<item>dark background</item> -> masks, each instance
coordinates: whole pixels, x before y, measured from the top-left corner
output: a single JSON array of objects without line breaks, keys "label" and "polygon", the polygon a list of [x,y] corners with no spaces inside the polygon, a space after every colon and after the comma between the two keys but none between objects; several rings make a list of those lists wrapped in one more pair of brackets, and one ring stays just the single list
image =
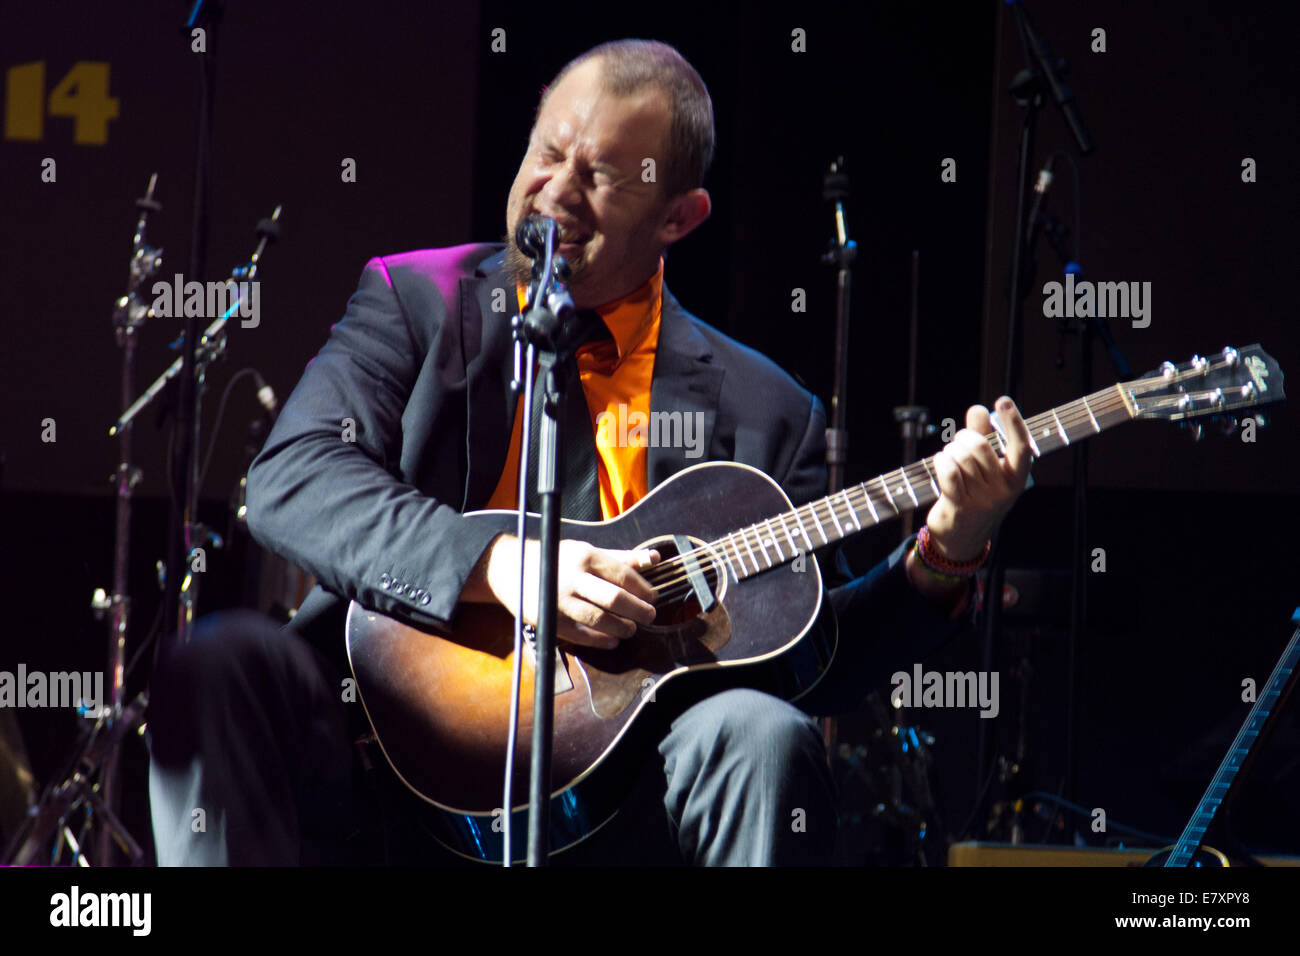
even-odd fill
[{"label": "dark background", "polygon": [[[859,481],[900,464],[901,442],[889,410],[906,399],[910,251],[920,250],[918,399],[938,422],[1001,392],[1018,132],[1023,114],[1004,90],[1025,61],[1001,2],[975,4],[665,5],[536,13],[519,4],[229,4],[217,40],[216,145],[208,279],[221,278],[253,251],[255,222],[283,202],[284,239],[264,258],[261,327],[231,330],[229,357],[210,374],[203,442],[215,441],[202,517],[224,531],[256,409],[247,377],[234,387],[219,429],[213,430],[220,394],[236,371],[252,365],[285,397],[343,309],[370,255],[501,237],[505,201],[541,88],[571,56],[605,39],[648,35],[674,44],[698,67],[714,98],[719,150],[709,178],[714,217],[671,253],[666,280],[689,310],[768,355],[829,401],[835,275],[818,261],[833,228],[820,180],[830,159],[843,154],[854,185],[847,220],[860,248],[853,279],[848,478]],[[120,111],[103,146],[74,144],[71,120],[47,116],[41,142],[0,141],[0,432],[4,615],[0,669],[100,669],[106,630],[88,611],[91,589],[111,584],[114,443],[106,435],[118,405],[119,359],[109,315],[124,286],[137,198],[156,169],[163,210],[149,226],[170,275],[188,265],[198,63],[179,27],[188,4],[157,2],[0,4],[0,70],[44,60],[47,91],[78,61],[107,61]],[[1081,256],[1088,278],[1153,282],[1153,320],[1149,329],[1113,328],[1135,371],[1258,340],[1291,372],[1300,367],[1293,288],[1297,79],[1288,14],[1229,13],[1204,3],[1088,4],[1087,10],[1033,3],[1036,28],[1071,65],[1069,79],[1099,148],[1080,162]],[[1283,407],[1253,445],[1221,435],[1196,444],[1174,426],[1141,422],[1093,442],[1088,546],[1107,549],[1107,573],[1091,576],[1090,625],[1079,653],[1079,803],[1159,835],[1180,831],[1245,714],[1240,680],[1263,682],[1285,643],[1296,604],[1296,424]],[[1060,599],[1054,617],[1005,642],[1036,662],[1029,694],[1033,787],[1057,792],[1063,770],[1066,664]],[[152,411],[136,427],[135,457],[145,473],[134,521],[132,651],[143,641],[158,602],[153,570],[167,534],[166,433]],[[1071,557],[1069,455],[1036,466],[1038,485],[1008,518],[1004,540],[1014,567],[1065,569]],[[1298,851],[1294,718],[1289,718],[1243,794],[1239,831],[1252,846]],[[1062,343],[1035,290],[1026,312],[1021,408],[1034,413],[1078,395],[1075,343]],[[977,792],[974,713],[910,711],[907,719],[933,731],[946,828],[961,831]],[[37,778],[54,777],[78,730],[72,714],[23,711],[19,720]],[[203,610],[247,602],[244,543],[235,528],[229,551],[210,555]],[[142,387],[168,363],[179,323],[156,318],[143,331],[136,384]],[[128,821],[147,840],[143,748],[135,744],[127,763]],[[925,664],[938,670],[978,667],[977,642],[968,634]],[[892,529],[855,540],[850,555],[863,570],[898,540]],[[1059,114],[1041,111],[1037,162],[1068,144]],[[1074,226],[1072,180],[1060,164],[1048,208]],[[1060,269],[1041,245],[1036,290]],[[1116,379],[1099,348],[1093,365],[1096,388]],[[844,721],[848,741],[865,739],[867,720]],[[357,159],[357,183],[340,182],[342,158]],[[40,182],[41,159],[57,160],[57,183]],[[807,290],[808,312],[790,313],[792,289]],[[1107,30],[1107,53],[1090,52],[1092,28]],[[1257,160],[1258,182],[1240,182],[1244,156]],[[57,420],[58,442],[39,441],[43,418]],[[957,182],[940,182],[943,158],[957,160]],[[791,52],[793,28],[807,30],[807,53]],[[506,52],[489,49],[496,27],[506,30]],[[1004,701],[1010,693],[1010,659],[1001,661]],[[144,687],[147,652],[130,685]]]}]

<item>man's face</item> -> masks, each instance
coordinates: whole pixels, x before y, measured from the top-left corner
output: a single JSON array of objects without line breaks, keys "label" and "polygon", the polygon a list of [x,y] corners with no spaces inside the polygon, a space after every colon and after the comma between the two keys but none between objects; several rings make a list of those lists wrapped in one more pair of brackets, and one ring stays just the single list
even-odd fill
[{"label": "man's face", "polygon": [[513,244],[518,221],[534,212],[555,219],[560,228],[559,253],[573,269],[568,287],[578,308],[590,308],[621,297],[645,282],[656,270],[660,252],[671,240],[670,231],[661,233],[668,206],[662,200],[660,183],[642,181],[643,159],[654,159],[657,173],[662,168],[669,124],[669,108],[659,91],[646,91],[620,98],[602,89],[599,61],[589,61],[569,73],[551,92],[532,132],[530,143],[510,191],[507,209],[508,265],[526,276],[530,263]]}]

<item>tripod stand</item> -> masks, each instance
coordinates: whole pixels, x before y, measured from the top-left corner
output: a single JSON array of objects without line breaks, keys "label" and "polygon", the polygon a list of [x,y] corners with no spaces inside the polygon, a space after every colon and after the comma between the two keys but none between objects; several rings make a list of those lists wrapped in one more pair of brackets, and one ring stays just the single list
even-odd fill
[{"label": "tripod stand", "polygon": [[[131,427],[118,429],[120,460],[112,479],[116,488],[115,548],[112,593],[97,588],[92,598],[92,608],[109,622],[109,676],[107,701],[97,701],[96,725],[86,736],[64,777],[47,791],[17,833],[4,858],[8,863],[21,864],[34,863],[41,848],[52,844],[52,859],[45,862],[58,863],[66,846],[78,865],[87,865],[84,840],[74,835],[69,819],[78,809],[86,812],[81,831],[83,837],[101,818],[102,822],[92,853],[101,864],[110,863],[114,840],[122,848],[133,865],[142,861],[143,852],[116,817],[116,778],[120,745],[129,733],[140,731],[146,703],[143,693],[124,708],[125,656],[131,602],[127,594],[132,494],[142,475],[131,459]],[[122,350],[121,403],[127,409],[133,397],[137,334],[153,311],[141,293],[162,266],[162,249],[146,243],[146,230],[149,213],[162,210],[154,195],[158,176],[153,173],[145,195],[135,201],[140,214],[134,232],[127,293],[116,301],[113,317],[116,339]]]}]

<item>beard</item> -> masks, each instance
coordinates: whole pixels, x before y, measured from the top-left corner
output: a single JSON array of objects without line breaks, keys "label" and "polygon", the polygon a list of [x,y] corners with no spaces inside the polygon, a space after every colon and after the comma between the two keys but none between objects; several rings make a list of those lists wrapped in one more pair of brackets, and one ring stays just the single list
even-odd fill
[{"label": "beard", "polygon": [[[533,261],[518,248],[512,231],[504,237],[506,248],[505,267],[521,284],[528,285],[532,279]],[[564,260],[569,267],[570,275],[564,282],[570,289],[580,284],[587,265],[585,253],[581,253],[572,259],[566,258]]]}]

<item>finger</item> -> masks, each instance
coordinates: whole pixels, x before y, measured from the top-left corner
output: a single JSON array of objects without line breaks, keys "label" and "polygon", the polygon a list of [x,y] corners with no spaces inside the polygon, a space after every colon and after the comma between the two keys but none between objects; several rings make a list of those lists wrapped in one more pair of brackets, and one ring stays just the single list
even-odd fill
[{"label": "finger", "polygon": [[1019,482],[1023,484],[1032,462],[1029,431],[1014,402],[1008,396],[1002,396],[997,403],[999,418],[1006,436],[1004,452],[1008,463]]},{"label": "finger", "polygon": [[598,549],[591,552],[585,564],[586,571],[614,584],[643,601],[650,602],[656,598],[656,592],[652,585],[633,568],[640,566],[649,567],[658,556],[658,552],[651,550],[629,551],[611,551]]},{"label": "finger", "polygon": [[618,638],[611,637],[583,624],[571,620],[560,614],[557,623],[558,636],[562,639],[574,644],[606,650],[615,650],[621,642]]},{"label": "finger", "polygon": [[[573,593],[601,609],[612,613],[631,622],[647,624],[653,622],[656,612],[652,603],[642,600],[620,586],[593,573],[589,573],[580,577],[575,583]],[[629,574],[635,574],[627,568]]]},{"label": "finger", "polygon": [[989,410],[981,405],[974,405],[967,409],[965,420],[965,427],[974,431],[980,435],[986,435],[994,431],[990,417]]},{"label": "finger", "polygon": [[954,501],[959,501],[964,499],[967,493],[963,472],[954,461],[949,449],[946,447],[934,457],[937,482],[943,495]]},{"label": "finger", "polygon": [[629,638],[636,633],[637,625],[632,621],[610,612],[576,595],[569,595],[562,601],[560,606],[566,616],[577,625],[581,625],[606,637],[618,640]]},{"label": "finger", "polygon": [[660,553],[654,549],[641,549],[630,553],[635,556],[634,566],[637,571],[642,571],[647,569],[658,563],[661,558]]},{"label": "finger", "polygon": [[986,438],[969,429],[964,429],[956,434],[949,444],[955,463],[970,477],[981,482],[1006,481],[996,454]]}]

